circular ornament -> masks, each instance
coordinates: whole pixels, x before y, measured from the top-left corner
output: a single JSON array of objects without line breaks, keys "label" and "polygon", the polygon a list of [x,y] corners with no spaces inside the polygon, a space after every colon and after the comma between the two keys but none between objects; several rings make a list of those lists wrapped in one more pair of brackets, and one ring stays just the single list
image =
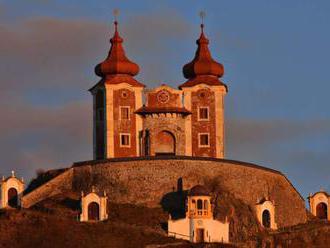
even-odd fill
[{"label": "circular ornament", "polygon": [[121,93],[121,97],[123,98],[127,98],[128,96],[128,92],[125,90],[124,89]]},{"label": "circular ornament", "polygon": [[208,90],[202,89],[204,90],[199,90],[198,95],[199,98],[202,99],[208,99],[209,95],[209,94]]},{"label": "circular ornament", "polygon": [[163,103],[167,103],[169,101],[170,97],[169,92],[165,90],[161,90],[157,95],[157,98],[158,102]]},{"label": "circular ornament", "polygon": [[197,223],[200,227],[201,226],[203,225],[203,221],[202,220],[198,220]]}]

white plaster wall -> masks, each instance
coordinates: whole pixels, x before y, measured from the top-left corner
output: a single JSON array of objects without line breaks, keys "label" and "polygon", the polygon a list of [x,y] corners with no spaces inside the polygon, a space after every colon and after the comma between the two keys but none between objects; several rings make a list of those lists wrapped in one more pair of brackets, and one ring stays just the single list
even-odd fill
[{"label": "white plaster wall", "polygon": [[180,239],[189,240],[190,240],[190,220],[187,218],[183,218],[185,219],[173,220],[168,220],[168,236]]},{"label": "white plaster wall", "polygon": [[205,220],[205,224],[207,233],[207,236],[205,237],[208,242],[219,242],[228,243],[229,241],[229,223],[223,223],[219,221],[211,219],[207,219],[209,220]]},{"label": "white plaster wall", "polygon": [[204,229],[204,241],[207,242],[221,242],[228,243],[229,241],[229,222],[223,223],[217,220],[212,219],[194,218],[196,219],[191,219],[191,232],[192,242],[196,242],[197,241],[196,230],[201,228]]},{"label": "white plaster wall", "polygon": [[193,218],[184,218],[186,219],[172,220],[168,220],[168,235],[176,238],[181,239],[188,240],[192,242],[196,242],[196,228],[200,228],[204,229],[204,236],[205,242],[218,242],[229,243],[229,223],[227,222],[224,223],[217,220],[199,218],[201,219]]}]

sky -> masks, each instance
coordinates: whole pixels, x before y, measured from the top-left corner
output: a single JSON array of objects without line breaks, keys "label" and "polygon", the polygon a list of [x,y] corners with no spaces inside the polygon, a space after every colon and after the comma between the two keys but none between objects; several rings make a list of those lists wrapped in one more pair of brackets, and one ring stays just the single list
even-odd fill
[{"label": "sky", "polygon": [[282,171],[304,197],[322,188],[330,191],[330,166],[328,159],[330,152],[330,82],[329,78],[330,36],[330,2],[326,0],[278,0],[168,1],[153,1],[149,0],[131,1],[17,0],[0,1],[0,174],[7,176],[13,170],[28,181],[35,176],[36,170],[69,167],[74,161],[92,160],[92,97],[87,90],[100,79],[94,74],[94,66],[105,58],[110,47],[109,40],[113,33],[113,9],[120,9],[119,26],[127,56],[141,67],[137,79],[150,87],[155,87],[163,83],[175,87],[184,82],[181,67],[193,58],[199,33],[200,19],[198,13],[202,10],[206,12],[205,32],[210,41],[210,49],[214,58],[225,66],[224,82],[228,85],[229,91],[226,97],[226,158],[250,162]]}]

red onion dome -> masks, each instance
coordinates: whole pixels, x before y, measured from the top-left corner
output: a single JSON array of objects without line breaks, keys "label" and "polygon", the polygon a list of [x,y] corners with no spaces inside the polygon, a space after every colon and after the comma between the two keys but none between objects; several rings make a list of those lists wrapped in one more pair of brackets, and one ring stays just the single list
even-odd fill
[{"label": "red onion dome", "polygon": [[118,32],[118,25],[117,21],[114,22],[115,28],[115,32],[113,36],[110,40],[111,46],[110,50],[106,59],[95,67],[95,74],[103,78],[109,75],[120,74],[126,74],[132,76],[138,75],[139,70],[139,66],[135,63],[131,61],[126,57],[124,49],[122,45],[123,41]]},{"label": "red onion dome", "polygon": [[208,47],[209,41],[204,34],[203,30],[204,26],[205,25],[201,24],[201,34],[199,38],[196,42],[198,46],[194,59],[183,67],[183,73],[185,78],[189,79],[202,75],[209,75],[219,77],[217,78],[222,77],[224,73],[224,69],[223,65],[215,61],[212,57]]}]

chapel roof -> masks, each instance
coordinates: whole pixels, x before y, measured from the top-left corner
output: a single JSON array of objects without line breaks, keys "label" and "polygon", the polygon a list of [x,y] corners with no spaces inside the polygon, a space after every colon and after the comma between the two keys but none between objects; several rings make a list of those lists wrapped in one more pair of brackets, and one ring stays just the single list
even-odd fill
[{"label": "chapel roof", "polygon": [[145,106],[145,105],[135,111],[135,113],[143,115],[149,114],[153,114],[153,113],[157,114],[164,113],[176,113],[184,115],[188,115],[192,113],[184,107],[153,107]]},{"label": "chapel roof", "polygon": [[191,188],[188,194],[190,196],[210,196],[210,193],[204,186],[200,185],[195,185],[195,186]]},{"label": "chapel roof", "polygon": [[330,197],[330,196],[327,192],[322,189],[321,190],[309,195],[307,198],[312,198],[316,195],[320,193],[320,194],[324,194],[326,197]]}]

